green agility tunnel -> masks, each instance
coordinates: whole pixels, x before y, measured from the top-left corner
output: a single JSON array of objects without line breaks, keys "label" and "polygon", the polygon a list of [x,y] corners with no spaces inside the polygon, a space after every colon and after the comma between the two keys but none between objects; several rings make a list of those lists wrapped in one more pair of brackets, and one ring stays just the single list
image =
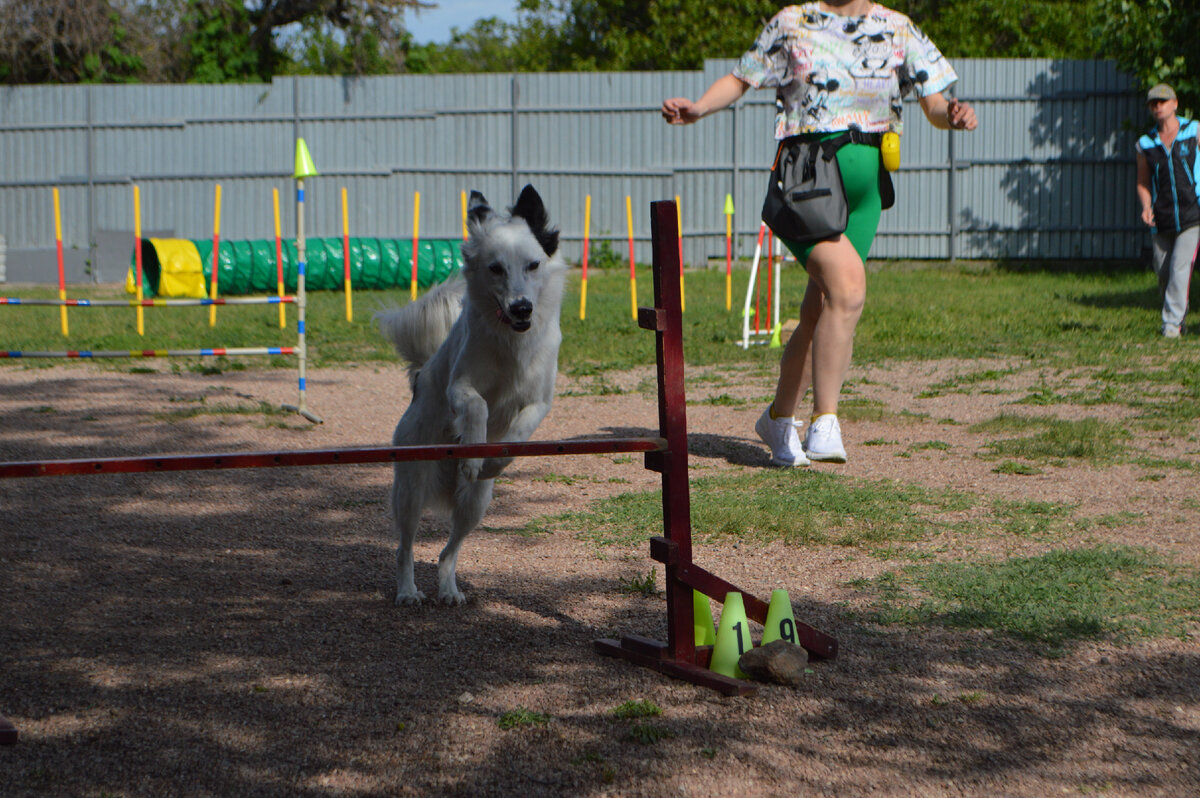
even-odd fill
[{"label": "green agility tunnel", "polygon": [[[144,296],[204,298],[211,289],[212,240],[160,239],[141,239]],[[220,241],[218,253],[218,294],[224,296],[259,294],[274,295],[278,291],[275,240]],[[410,288],[413,245],[410,239],[349,238],[349,267],[352,289]],[[306,240],[306,290],[343,290],[346,281],[342,238],[311,238]],[[431,239],[418,242],[418,287],[425,288],[444,281],[462,266],[460,239]],[[294,241],[282,241],[282,252],[284,293],[297,291],[297,251]],[[132,255],[125,288],[132,294],[135,290],[136,250]]]}]

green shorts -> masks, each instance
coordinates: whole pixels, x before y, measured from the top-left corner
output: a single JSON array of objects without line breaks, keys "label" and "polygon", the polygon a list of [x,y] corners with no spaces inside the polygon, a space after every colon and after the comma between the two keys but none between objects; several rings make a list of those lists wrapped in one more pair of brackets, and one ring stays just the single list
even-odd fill
[{"label": "green shorts", "polygon": [[[849,143],[839,149],[836,156],[842,175],[848,207],[848,221],[845,234],[865,263],[880,221],[882,210],[882,200],[879,187],[881,160],[879,148],[865,144]],[[817,242],[801,243],[781,237],[783,242],[802,265],[806,265],[808,257]],[[841,135],[840,133],[813,134],[812,138],[820,140]]]}]

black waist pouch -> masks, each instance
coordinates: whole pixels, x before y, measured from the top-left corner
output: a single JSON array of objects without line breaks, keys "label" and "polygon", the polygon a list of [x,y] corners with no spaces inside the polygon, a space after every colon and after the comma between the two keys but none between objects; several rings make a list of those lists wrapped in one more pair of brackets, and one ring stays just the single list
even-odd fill
[{"label": "black waist pouch", "polygon": [[762,211],[762,219],[776,235],[802,243],[821,241],[837,236],[846,230],[848,210],[842,177],[835,153],[846,142],[837,137],[823,140],[786,139],[780,143]]}]

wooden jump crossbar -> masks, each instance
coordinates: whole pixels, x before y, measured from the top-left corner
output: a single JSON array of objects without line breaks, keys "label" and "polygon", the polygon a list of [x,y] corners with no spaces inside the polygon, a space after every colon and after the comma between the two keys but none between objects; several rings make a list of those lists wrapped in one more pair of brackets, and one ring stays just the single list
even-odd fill
[{"label": "wooden jump crossbar", "polygon": [[[678,218],[675,203],[661,200],[651,204],[654,294],[655,307],[638,309],[638,325],[656,333],[656,349],[660,437],[608,438],[471,445],[415,446],[212,454],[177,455],[0,463],[0,478],[7,478],[382,463],[395,461],[644,452],[645,468],[661,473],[664,534],[650,539],[650,557],[664,564],[669,636],[665,643],[634,635],[593,641],[595,650],[728,695],[747,695],[757,690],[752,683],[715,673],[707,668],[712,646],[695,646],[693,590],[723,603],[729,592],[742,593],[747,618],[765,625],[768,604],[696,564],[692,557],[681,295],[679,279]],[[828,659],[836,656],[839,642],[831,636],[797,619],[796,640],[815,658]],[[16,731],[0,716],[0,743],[16,741]]]}]

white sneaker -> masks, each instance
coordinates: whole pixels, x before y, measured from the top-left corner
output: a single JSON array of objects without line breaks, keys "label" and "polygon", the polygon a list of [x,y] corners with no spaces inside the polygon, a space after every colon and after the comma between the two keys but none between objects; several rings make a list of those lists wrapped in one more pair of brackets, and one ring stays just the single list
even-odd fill
[{"label": "white sneaker", "polygon": [[1181,337],[1181,327],[1173,325],[1164,325],[1163,327],[1162,334],[1164,338],[1173,339]]},{"label": "white sneaker", "polygon": [[844,463],[848,460],[842,441],[840,426],[836,414],[823,414],[814,419],[807,429],[803,446],[807,457],[813,461]]},{"label": "white sneaker", "polygon": [[770,418],[770,404],[755,424],[755,431],[759,436],[771,449],[773,464],[785,467],[808,466],[810,461],[804,454],[792,417]]}]

